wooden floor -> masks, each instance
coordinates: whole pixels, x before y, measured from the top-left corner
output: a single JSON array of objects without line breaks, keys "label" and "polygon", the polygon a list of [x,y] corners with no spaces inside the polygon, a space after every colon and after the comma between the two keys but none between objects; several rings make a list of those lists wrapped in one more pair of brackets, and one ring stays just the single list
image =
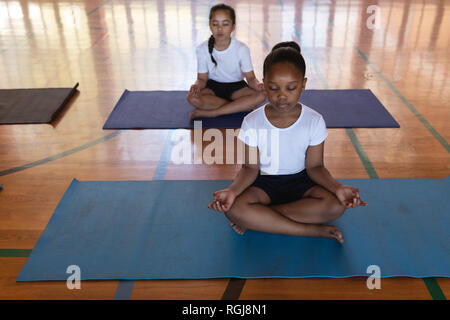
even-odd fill
[{"label": "wooden floor", "polygon": [[[15,279],[26,261],[26,257],[12,257],[5,249],[32,249],[73,178],[81,180],[152,180],[160,161],[168,130],[132,130],[115,132],[102,130],[102,126],[124,90],[187,90],[196,78],[195,46],[209,37],[208,12],[214,1],[202,0],[137,1],[133,0],[59,1],[2,0],[0,6],[0,88],[70,87],[79,82],[79,91],[61,115],[50,125],[0,125],[0,183],[3,187],[0,196],[0,299],[114,299],[120,281],[85,281],[81,290],[68,290],[64,282],[15,283]],[[236,37],[249,45],[256,75],[261,80],[263,59],[275,43],[292,39],[299,42],[306,59],[309,89],[371,89],[398,122],[402,128],[368,129],[330,129],[325,151],[326,165],[336,178],[443,178],[449,174],[450,103],[450,2],[442,0],[378,1],[380,16],[379,29],[368,29],[366,21],[372,15],[365,10],[376,1],[337,0],[257,0],[253,1],[225,1],[237,10]],[[241,299],[436,299],[436,286],[446,297],[450,297],[450,279],[438,278],[429,280],[405,278],[382,279],[382,290],[367,290],[365,277],[345,279],[246,279],[241,291],[230,279],[201,280],[135,281],[130,299],[221,299],[228,288]],[[176,165],[169,163],[163,179],[232,179],[239,168],[235,165]]]}]

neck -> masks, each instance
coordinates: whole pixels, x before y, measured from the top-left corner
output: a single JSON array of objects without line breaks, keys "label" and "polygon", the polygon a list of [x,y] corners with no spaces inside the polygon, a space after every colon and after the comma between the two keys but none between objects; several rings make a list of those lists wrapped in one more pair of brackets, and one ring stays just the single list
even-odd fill
[{"label": "neck", "polygon": [[300,103],[298,103],[294,106],[290,108],[286,108],[281,109],[276,107],[276,106],[269,102],[268,107],[268,113],[272,116],[279,117],[283,117],[287,116],[288,117],[293,115],[297,116],[301,111],[302,107]]},{"label": "neck", "polygon": [[230,44],[231,40],[231,36],[230,38],[221,40],[215,39],[214,48],[216,48],[218,50],[222,50],[227,49]]}]

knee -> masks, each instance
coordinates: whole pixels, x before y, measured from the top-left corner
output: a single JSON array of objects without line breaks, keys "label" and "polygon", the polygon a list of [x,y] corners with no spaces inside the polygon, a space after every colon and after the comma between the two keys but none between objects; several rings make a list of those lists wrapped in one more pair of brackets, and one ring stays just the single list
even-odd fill
[{"label": "knee", "polygon": [[225,213],[228,219],[234,222],[240,219],[241,217],[242,210],[235,202],[230,209],[226,212]]},{"label": "knee", "polygon": [[245,211],[246,203],[238,198],[237,198],[230,209],[230,210],[225,213],[225,214],[228,218],[230,220],[234,222],[241,221]]},{"label": "knee", "polygon": [[346,207],[340,203],[337,199],[333,199],[326,202],[326,208],[324,211],[325,217],[324,217],[327,221],[332,221],[337,219],[341,217],[344,213],[346,209]]},{"label": "knee", "polygon": [[339,218],[340,217],[345,213],[346,207],[343,205],[338,201],[337,200],[332,209],[335,216],[336,216],[335,219]]},{"label": "knee", "polygon": [[264,92],[258,91],[255,94],[255,100],[257,104],[259,104],[263,103],[266,99],[266,94]]},{"label": "knee", "polygon": [[193,106],[197,108],[202,106],[201,99],[197,97],[193,97],[190,95],[187,96],[187,101]]}]

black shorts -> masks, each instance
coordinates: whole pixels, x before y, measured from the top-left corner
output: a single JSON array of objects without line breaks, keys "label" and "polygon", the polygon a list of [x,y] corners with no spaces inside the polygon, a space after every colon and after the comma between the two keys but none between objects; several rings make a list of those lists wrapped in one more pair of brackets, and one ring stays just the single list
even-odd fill
[{"label": "black shorts", "polygon": [[243,88],[248,87],[248,84],[243,80],[237,82],[225,83],[215,81],[211,79],[208,79],[206,84],[206,88],[208,88],[212,90],[216,96],[225,99],[229,101],[231,101],[231,97],[234,92]]},{"label": "black shorts", "polygon": [[301,199],[306,191],[317,185],[307,174],[306,169],[296,174],[280,175],[263,175],[259,174],[252,186],[262,189],[269,197],[272,205],[281,204],[292,202]]}]

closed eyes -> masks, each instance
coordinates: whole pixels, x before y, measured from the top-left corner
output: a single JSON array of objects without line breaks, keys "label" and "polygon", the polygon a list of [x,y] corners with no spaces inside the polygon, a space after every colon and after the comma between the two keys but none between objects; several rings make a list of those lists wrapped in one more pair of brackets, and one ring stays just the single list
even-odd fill
[{"label": "closed eyes", "polygon": [[[269,90],[274,91],[280,90],[278,89],[280,88],[269,87]],[[296,87],[292,88],[287,88],[288,91],[294,91],[298,88]]]}]

